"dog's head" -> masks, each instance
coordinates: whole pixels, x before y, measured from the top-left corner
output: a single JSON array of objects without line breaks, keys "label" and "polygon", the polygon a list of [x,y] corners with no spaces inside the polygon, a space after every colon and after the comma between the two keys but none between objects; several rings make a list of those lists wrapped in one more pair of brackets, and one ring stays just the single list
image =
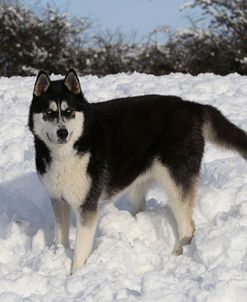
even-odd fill
[{"label": "dog's head", "polygon": [[43,71],[39,72],[34,86],[32,103],[31,104],[29,116],[29,127],[33,134],[43,141],[48,145],[55,144],[65,144],[69,142],[74,142],[81,136],[83,127],[84,117],[83,110],[85,106],[86,102],[82,93],[79,80],[74,70],[70,70],[65,77],[64,80],[51,81],[48,75]]}]

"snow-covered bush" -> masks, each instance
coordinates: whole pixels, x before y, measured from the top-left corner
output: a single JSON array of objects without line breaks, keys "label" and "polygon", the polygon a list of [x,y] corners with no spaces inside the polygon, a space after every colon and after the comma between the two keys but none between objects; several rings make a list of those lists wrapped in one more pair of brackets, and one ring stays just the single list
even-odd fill
[{"label": "snow-covered bush", "polygon": [[226,45],[225,39],[220,39],[217,35],[210,31],[198,29],[185,29],[183,30],[179,30],[173,34],[166,46],[169,50],[170,58],[173,63],[175,70],[188,73],[195,74],[206,72],[212,72],[218,74],[227,74],[239,70],[239,62],[236,62],[236,59],[234,50],[224,46]]},{"label": "snow-covered bush", "polygon": [[197,27],[198,22],[194,22],[192,28],[184,29],[173,31],[167,27],[160,27],[154,30],[153,34],[158,35],[165,34],[165,41],[162,45],[155,40],[151,40],[145,51],[147,59],[145,66],[152,72],[156,74],[168,73],[169,71],[184,72],[194,74],[206,72],[211,72],[223,75],[234,72],[245,74],[247,73],[247,0],[193,0],[183,6],[183,8],[191,8],[200,7],[204,18],[202,20],[206,18],[208,26],[201,29]]},{"label": "snow-covered bush", "polygon": [[83,40],[82,35],[88,27],[88,23],[81,19],[69,19],[66,14],[62,14],[48,7],[38,17],[34,12],[18,2],[6,1],[0,1],[0,74],[8,76],[13,75],[26,75],[35,74],[40,68],[57,73],[62,73],[66,71],[68,67],[72,66],[77,67],[80,63],[81,69],[85,63],[82,48],[82,44]]},{"label": "snow-covered bush", "polygon": [[38,70],[43,69],[51,73],[64,73],[71,67],[76,68],[79,74],[93,74],[102,75],[137,71],[159,75],[174,72],[184,72],[194,74],[205,72],[211,72],[222,75],[234,72],[242,74],[247,74],[247,0],[193,0],[183,6],[191,8],[200,7],[203,15],[207,17],[208,28],[200,29],[196,27],[175,31],[175,32],[166,27],[161,27],[153,32],[166,34],[163,44],[151,34],[149,42],[145,39],[138,43],[133,37],[128,37],[119,31],[113,32],[98,33],[92,30],[92,26],[87,19],[81,19],[69,18],[66,13],[61,13],[49,7],[37,13],[25,6],[25,2],[14,0],[0,0],[0,75],[29,75],[36,74]]},{"label": "snow-covered bush", "polygon": [[[247,0],[193,0],[183,6],[185,7],[194,8],[198,7],[201,8],[203,15],[209,19],[209,23],[207,33],[211,36],[209,41],[211,45],[215,50],[213,53],[215,58],[212,63],[216,63],[216,72],[222,74],[236,71],[243,74],[247,73]],[[217,66],[219,64],[224,65],[218,70]],[[201,46],[205,46],[203,38]],[[198,54],[201,54],[199,50]]]},{"label": "snow-covered bush", "polygon": [[117,30],[114,32],[107,31],[103,32],[94,34],[92,39],[93,43],[93,47],[88,50],[88,59],[90,62],[89,66],[92,73],[103,75],[110,74],[115,74],[119,72],[129,72],[139,70],[140,72],[140,68],[138,60],[140,54],[144,46],[141,43],[140,45],[135,41],[134,37],[126,37],[121,31]]}]

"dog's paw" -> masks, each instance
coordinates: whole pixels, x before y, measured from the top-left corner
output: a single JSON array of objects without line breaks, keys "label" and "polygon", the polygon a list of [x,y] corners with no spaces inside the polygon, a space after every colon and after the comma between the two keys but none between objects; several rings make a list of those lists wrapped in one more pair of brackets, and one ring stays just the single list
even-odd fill
[{"label": "dog's paw", "polygon": [[172,254],[176,256],[182,255],[183,253],[183,246],[182,246],[179,244],[177,244],[174,249]]},{"label": "dog's paw", "polygon": [[190,244],[192,239],[192,237],[185,237],[183,238],[176,244],[174,249],[173,252],[174,255],[178,256],[182,254],[183,254],[183,247]]}]

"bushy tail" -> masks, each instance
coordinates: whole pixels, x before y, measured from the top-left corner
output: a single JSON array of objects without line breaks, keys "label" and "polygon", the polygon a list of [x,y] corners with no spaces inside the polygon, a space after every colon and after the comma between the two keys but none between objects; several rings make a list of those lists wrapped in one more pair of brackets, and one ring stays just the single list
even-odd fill
[{"label": "bushy tail", "polygon": [[246,132],[239,128],[228,120],[227,118],[223,116],[221,112],[212,106],[207,105],[203,107],[204,113],[204,125],[203,127],[204,137],[211,142],[223,147],[236,151],[247,160],[247,136]]}]

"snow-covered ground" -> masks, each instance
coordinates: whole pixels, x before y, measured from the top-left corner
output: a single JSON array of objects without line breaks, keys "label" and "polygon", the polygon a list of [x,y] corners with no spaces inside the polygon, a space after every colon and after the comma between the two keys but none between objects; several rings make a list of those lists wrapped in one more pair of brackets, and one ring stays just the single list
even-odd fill
[{"label": "snow-covered ground", "polygon": [[[35,172],[33,142],[27,127],[27,117],[35,77],[14,77],[12,78],[0,78],[0,129],[1,133],[0,150],[0,301],[8,302],[33,301],[157,301],[183,301],[247,302],[247,163],[236,154],[215,148],[211,145],[207,145],[201,172],[201,178],[194,218],[196,226],[196,234],[190,246],[186,247],[182,256],[176,257],[171,254],[176,238],[176,226],[172,215],[167,205],[167,195],[154,185],[148,192],[146,210],[135,217],[130,216],[127,197],[122,197],[115,206],[110,203],[101,207],[94,249],[86,264],[75,275],[69,276],[72,253],[61,246],[56,250],[53,244],[54,223],[49,198],[43,188]],[[90,76],[80,78],[83,91],[90,102],[98,102],[112,98],[152,93],[177,95],[189,100],[216,105],[231,121],[247,130],[247,77],[234,74],[224,77],[207,74],[194,77],[189,75],[175,74],[159,77],[135,73],[131,75],[122,74],[101,78]],[[70,240],[73,249],[75,235],[74,220],[71,226]]]}]

